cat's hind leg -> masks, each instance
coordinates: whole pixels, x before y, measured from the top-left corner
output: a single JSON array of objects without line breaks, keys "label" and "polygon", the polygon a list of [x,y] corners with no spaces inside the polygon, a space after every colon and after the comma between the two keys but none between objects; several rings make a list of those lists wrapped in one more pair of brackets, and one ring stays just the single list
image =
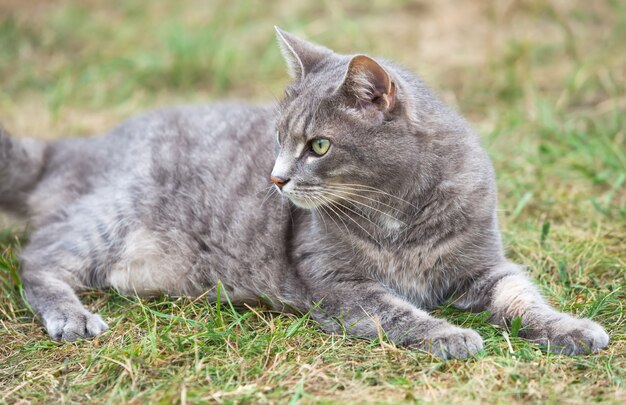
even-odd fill
[{"label": "cat's hind leg", "polygon": [[595,353],[607,347],[609,341],[609,337],[605,330],[598,324],[588,319],[576,318],[568,314],[559,312],[546,303],[536,287],[523,273],[520,266],[510,263],[502,263],[486,273],[474,282],[455,303],[457,307],[479,311],[487,310],[492,314],[491,319],[497,324],[504,326],[509,324],[516,318],[521,319],[522,325],[520,336],[546,347],[553,352],[572,355]]},{"label": "cat's hind leg", "polygon": [[93,258],[88,257],[90,253],[84,241],[75,241],[65,240],[61,234],[63,226],[52,226],[33,233],[30,244],[22,252],[21,277],[26,297],[30,305],[41,319],[50,337],[55,340],[73,341],[82,338],[92,338],[109,328],[99,315],[91,313],[82,304],[75,292],[93,287],[86,276],[89,266],[93,264]]}]

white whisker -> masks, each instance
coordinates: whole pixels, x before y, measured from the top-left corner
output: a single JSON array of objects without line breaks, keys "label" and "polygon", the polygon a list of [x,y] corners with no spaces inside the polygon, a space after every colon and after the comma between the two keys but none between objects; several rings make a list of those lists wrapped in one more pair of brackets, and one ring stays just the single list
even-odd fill
[{"label": "white whisker", "polygon": [[[396,221],[397,221],[406,226],[407,224],[403,221],[402,221],[390,214],[373,207],[369,205],[351,198],[343,196],[327,191],[325,191],[325,193],[339,198],[349,202],[355,203],[363,206],[369,209],[371,209],[384,215]],[[369,218],[365,218],[371,221],[369,222],[375,223],[369,219]]]},{"label": "white whisker", "polygon": [[[341,218],[339,214],[329,205],[328,206],[328,201],[324,199],[321,195],[317,194],[318,201],[322,201],[324,204],[320,206],[325,207],[331,210],[343,224],[348,234],[350,233],[349,229],[346,224]],[[335,221],[335,223],[339,228],[339,226]],[[328,215],[330,216],[332,220],[332,216]]]},{"label": "white whisker", "polygon": [[[353,222],[361,229],[373,240],[382,248],[383,247],[381,243],[369,232],[360,224],[356,220],[345,213],[344,212],[345,217]],[[337,208],[342,207],[364,218],[369,221],[373,224],[378,227],[378,225],[374,223],[370,220],[366,218],[342,204],[331,200],[326,197],[320,196],[325,199],[327,203]]]},{"label": "white whisker", "polygon": [[384,206],[406,215],[405,212],[391,205],[375,199],[355,192],[350,192],[356,190],[348,188],[340,187],[333,185],[328,185],[325,187],[334,191],[338,191],[346,194],[360,197]]},{"label": "white whisker", "polygon": [[302,196],[311,203],[312,208],[319,216],[322,219],[326,232],[328,232],[328,228],[322,213],[321,213],[320,209],[321,205],[317,205],[319,201],[315,200],[313,195],[309,196],[306,195],[306,194]]},{"label": "white whisker", "polygon": [[409,205],[417,209],[418,207],[406,200],[377,188],[360,184],[348,184],[341,183],[337,184],[330,185],[332,186],[339,186],[348,188],[352,188],[353,191],[367,191],[379,193],[395,199],[399,201]]},{"label": "white whisker", "polygon": [[274,185],[270,185],[266,190],[267,190],[261,204],[260,203],[260,208],[262,208],[264,204],[272,194],[272,191],[275,191]]}]

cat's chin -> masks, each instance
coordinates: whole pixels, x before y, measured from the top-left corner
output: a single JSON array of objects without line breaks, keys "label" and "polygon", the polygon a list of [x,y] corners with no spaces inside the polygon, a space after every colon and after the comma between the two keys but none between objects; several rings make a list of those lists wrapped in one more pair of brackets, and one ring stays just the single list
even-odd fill
[{"label": "cat's chin", "polygon": [[292,195],[290,195],[286,193],[283,194],[295,205],[300,208],[307,209],[313,209],[319,207],[323,205],[321,202]]}]

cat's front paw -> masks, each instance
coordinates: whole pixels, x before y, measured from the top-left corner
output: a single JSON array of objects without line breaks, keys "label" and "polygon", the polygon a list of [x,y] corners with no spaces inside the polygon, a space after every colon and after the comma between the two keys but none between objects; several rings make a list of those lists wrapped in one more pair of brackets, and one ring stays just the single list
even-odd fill
[{"label": "cat's front paw", "polygon": [[442,329],[433,331],[432,335],[422,341],[418,347],[435,355],[443,359],[459,358],[460,359],[472,356],[482,350],[483,346],[483,342],[481,336],[473,330],[469,329],[465,329],[453,326],[449,326]]},{"label": "cat's front paw", "polygon": [[86,310],[73,308],[62,312],[57,312],[44,315],[44,322],[48,333],[53,340],[60,341],[74,341],[80,339],[85,339],[92,338],[110,328],[98,314],[91,313]]},{"label": "cat's front paw", "polygon": [[545,325],[545,329],[536,331],[530,333],[529,338],[546,347],[552,352],[573,356],[574,355],[596,353],[608,346],[609,341],[609,337],[605,330],[598,324],[588,319],[580,319],[574,318],[568,315],[564,315],[556,321]]}]

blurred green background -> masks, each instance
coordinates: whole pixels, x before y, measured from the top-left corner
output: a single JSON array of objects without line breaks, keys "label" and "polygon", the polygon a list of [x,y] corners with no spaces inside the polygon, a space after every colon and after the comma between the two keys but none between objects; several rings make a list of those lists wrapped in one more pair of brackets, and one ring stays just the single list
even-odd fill
[{"label": "blurred green background", "polygon": [[[482,315],[472,317],[444,307],[436,312],[460,324],[477,328],[486,341],[486,352],[474,361],[441,363],[423,354],[390,348],[387,344],[327,337],[303,319],[258,312],[243,315],[232,313],[224,321],[214,306],[164,298],[156,301],[123,298],[111,293],[93,293],[84,297],[115,327],[98,341],[59,346],[47,341],[42,329],[21,302],[17,258],[23,227],[14,223],[0,232],[0,364],[0,402],[117,402],[121,401],[214,402],[420,401],[476,403],[493,402],[619,402],[624,399],[626,268],[626,2],[615,0],[477,0],[279,1],[0,0],[0,122],[14,134],[48,139],[96,134],[141,111],[165,105],[229,99],[270,102],[280,97],[288,77],[274,39],[273,24],[342,53],[362,53],[389,58],[416,71],[448,102],[465,115],[481,136],[497,168],[501,224],[509,256],[526,265],[552,304],[581,316],[592,316],[607,327],[613,342],[608,350],[597,356],[573,359],[546,355],[515,337],[508,342],[501,330],[485,324]],[[216,333],[198,327],[200,321],[214,326]],[[196,346],[184,342],[191,336]]]}]

